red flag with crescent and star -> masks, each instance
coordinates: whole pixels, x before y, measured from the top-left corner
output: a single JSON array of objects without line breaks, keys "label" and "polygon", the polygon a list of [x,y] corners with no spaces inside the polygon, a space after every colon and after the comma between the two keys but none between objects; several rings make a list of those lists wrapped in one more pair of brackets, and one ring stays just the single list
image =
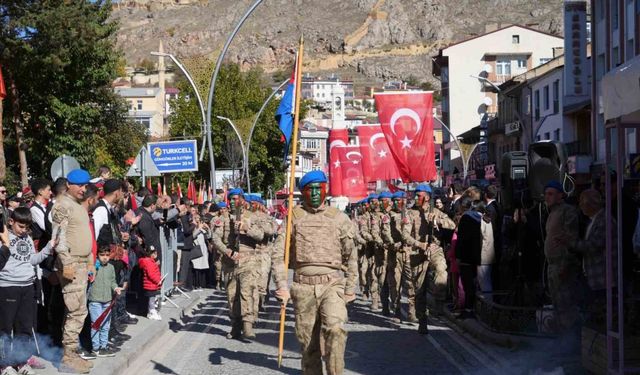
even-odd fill
[{"label": "red flag with crescent and star", "polygon": [[363,158],[359,146],[347,146],[345,147],[335,147],[334,150],[338,155],[338,164],[337,169],[340,169],[342,181],[342,195],[352,198],[361,198],[367,195],[367,185],[365,181],[362,166]]},{"label": "red flag with crescent and star", "polygon": [[330,131],[330,135],[329,140],[330,144],[329,159],[329,171],[330,195],[335,197],[343,195],[342,184],[342,177],[339,156],[336,147],[345,147],[349,144],[348,135],[348,129],[335,129]]},{"label": "red flag with crescent and star", "polygon": [[363,159],[362,167],[366,183],[380,180],[387,181],[400,178],[401,177],[383,132],[379,124],[374,125],[361,125],[357,127],[361,154]]},{"label": "red flag with crescent and star", "polygon": [[374,96],[382,129],[402,179],[406,182],[431,181],[437,179],[437,172],[435,164],[435,152],[433,134],[432,92],[396,92],[394,93],[379,93]]}]

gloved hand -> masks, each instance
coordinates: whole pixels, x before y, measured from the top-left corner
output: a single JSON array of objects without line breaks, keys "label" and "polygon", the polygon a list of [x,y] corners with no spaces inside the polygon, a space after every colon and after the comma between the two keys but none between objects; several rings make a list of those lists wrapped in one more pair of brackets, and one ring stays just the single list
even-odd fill
[{"label": "gloved hand", "polygon": [[62,276],[65,280],[69,281],[73,281],[75,279],[76,271],[75,267],[72,263],[67,265],[63,265],[62,272]]}]

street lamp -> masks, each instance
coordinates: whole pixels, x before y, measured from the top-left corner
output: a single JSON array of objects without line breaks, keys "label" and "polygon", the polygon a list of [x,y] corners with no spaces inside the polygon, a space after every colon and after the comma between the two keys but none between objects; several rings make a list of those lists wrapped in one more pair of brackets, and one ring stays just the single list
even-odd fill
[{"label": "street lamp", "polygon": [[[202,123],[203,127],[206,123],[206,118],[204,106],[202,99],[194,80],[186,69],[173,54],[158,52],[151,52],[152,56],[166,57],[170,58],[173,62],[183,73],[192,87],[196,97],[201,114]],[[210,177],[211,185],[215,195],[215,161],[213,148],[209,142],[209,157],[211,166],[210,173]],[[211,130],[211,126],[205,126],[205,135],[210,137]],[[200,157],[201,162],[204,156],[205,143],[203,138],[203,145]]]},{"label": "street lamp", "polygon": [[243,158],[243,165],[245,176],[247,180],[247,189],[249,193],[251,193],[251,189],[249,180],[248,175],[249,177],[248,162],[248,154],[241,136],[237,128],[233,122],[229,118],[221,116],[215,116],[219,119],[228,122],[234,131],[238,138],[242,150]]},{"label": "street lamp", "polygon": [[474,75],[470,75],[471,78],[475,78],[489,84],[491,86],[499,93],[503,92],[502,91],[501,89],[490,80],[488,78]]}]

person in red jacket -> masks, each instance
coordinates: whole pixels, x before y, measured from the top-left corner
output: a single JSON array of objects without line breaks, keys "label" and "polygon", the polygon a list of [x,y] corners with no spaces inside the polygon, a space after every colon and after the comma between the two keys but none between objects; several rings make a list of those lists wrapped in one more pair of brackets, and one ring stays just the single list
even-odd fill
[{"label": "person in red jacket", "polygon": [[153,246],[149,246],[146,252],[147,256],[140,259],[138,264],[143,275],[143,290],[145,291],[145,295],[149,298],[148,305],[148,311],[147,318],[151,320],[160,320],[162,319],[158,312],[160,304],[159,303],[159,298],[162,281],[160,269],[157,260],[158,256],[157,251]]}]

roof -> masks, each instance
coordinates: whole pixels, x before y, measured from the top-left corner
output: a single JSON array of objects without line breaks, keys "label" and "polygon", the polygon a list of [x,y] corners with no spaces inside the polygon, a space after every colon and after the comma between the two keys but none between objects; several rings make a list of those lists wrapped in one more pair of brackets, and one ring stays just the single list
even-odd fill
[{"label": "roof", "polygon": [[154,97],[158,95],[161,89],[157,87],[144,87],[134,88],[116,87],[114,90],[116,93],[124,97]]},{"label": "roof", "polygon": [[521,25],[515,24],[511,24],[504,27],[496,29],[496,30],[475,36],[456,42],[445,47],[439,50],[442,51],[457,45],[465,43],[469,41],[483,37],[495,33],[514,27],[520,28],[539,33],[545,35],[557,38],[563,41],[563,38],[557,35],[545,32],[529,27]]}]

